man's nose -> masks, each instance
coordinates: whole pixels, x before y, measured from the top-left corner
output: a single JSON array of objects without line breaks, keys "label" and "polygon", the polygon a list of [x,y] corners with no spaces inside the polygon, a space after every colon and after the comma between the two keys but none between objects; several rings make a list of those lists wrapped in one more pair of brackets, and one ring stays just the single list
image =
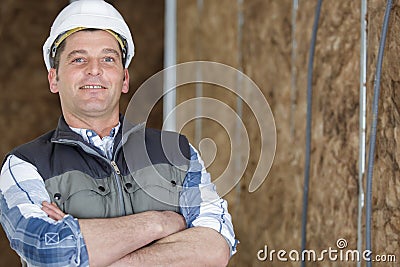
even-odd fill
[{"label": "man's nose", "polygon": [[99,62],[96,60],[91,60],[88,62],[87,69],[87,73],[88,75],[97,76],[102,74],[103,72],[100,62]]}]

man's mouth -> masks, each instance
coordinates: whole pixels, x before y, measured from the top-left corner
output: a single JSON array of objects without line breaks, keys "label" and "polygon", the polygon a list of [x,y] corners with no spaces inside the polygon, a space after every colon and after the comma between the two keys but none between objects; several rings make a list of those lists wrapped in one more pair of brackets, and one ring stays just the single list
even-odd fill
[{"label": "man's mouth", "polygon": [[85,85],[81,87],[79,88],[81,89],[106,89],[106,87],[99,85]]}]

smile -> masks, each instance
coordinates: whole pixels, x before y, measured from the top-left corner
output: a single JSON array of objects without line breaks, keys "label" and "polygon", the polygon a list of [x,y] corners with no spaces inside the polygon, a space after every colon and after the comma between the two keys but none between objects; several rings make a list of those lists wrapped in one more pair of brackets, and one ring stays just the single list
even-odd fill
[{"label": "smile", "polygon": [[100,85],[85,85],[79,88],[82,89],[105,89],[107,88]]}]

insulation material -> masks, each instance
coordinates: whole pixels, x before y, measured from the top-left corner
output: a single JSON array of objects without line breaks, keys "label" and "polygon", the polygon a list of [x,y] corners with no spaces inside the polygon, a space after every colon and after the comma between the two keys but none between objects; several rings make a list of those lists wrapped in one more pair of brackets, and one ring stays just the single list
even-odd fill
[{"label": "insulation material", "polygon": [[[268,100],[276,121],[278,141],[274,164],[268,177],[260,189],[253,193],[248,192],[248,186],[258,160],[260,138],[258,125],[247,106],[243,118],[249,132],[252,151],[248,167],[242,180],[239,201],[236,190],[232,190],[226,197],[229,201],[235,227],[240,241],[238,254],[233,258],[229,266],[266,266],[272,263],[257,260],[257,253],[267,245],[270,250],[300,250],[300,239],[305,141],[306,83],[309,45],[316,1],[299,1],[296,25],[297,52],[296,61],[297,72],[294,119],[290,119],[291,99],[291,61],[292,57],[291,20],[292,1],[274,1],[252,0],[243,3],[244,18],[242,51],[244,72],[254,80]],[[359,91],[360,31],[360,2],[339,0],[323,3],[317,40],[314,68],[314,83],[311,168],[307,233],[307,248],[319,253],[326,248],[338,249],[337,244],[338,239],[346,239],[347,245],[343,251],[356,249],[357,244]],[[398,153],[398,107],[400,99],[396,93],[399,71],[398,32],[398,5],[394,5],[391,18],[383,68],[378,133],[373,189],[373,253],[378,254],[393,254],[399,257],[399,184]],[[237,68],[237,24],[233,22],[237,17],[235,1],[204,1],[202,20],[209,21],[195,26],[190,21],[196,21],[196,1],[183,1],[179,2],[180,16],[180,27],[179,58],[181,62],[198,59],[227,63]],[[368,50],[368,105],[371,101],[377,52],[384,10],[386,1],[369,1],[368,12],[369,29]],[[219,148],[216,162],[231,152],[229,144],[222,140],[223,129],[212,129],[212,135]],[[313,266],[354,266],[356,262],[330,261],[326,256],[325,261],[309,263]],[[202,41],[203,58],[197,58],[194,48],[196,40]],[[276,254],[272,266],[299,266],[298,262],[278,262]],[[180,92],[180,102],[193,96],[193,91],[188,90]],[[216,178],[223,169],[222,165],[209,169]],[[224,101],[235,109],[235,101],[228,96]],[[198,39],[194,34],[197,30],[204,36]],[[369,106],[367,124],[371,120]],[[209,131],[211,127],[204,127],[202,131]],[[384,266],[395,266],[392,262]],[[219,6],[215,15],[215,5]],[[188,130],[189,138],[193,132]],[[291,135],[291,125],[294,130]]]}]

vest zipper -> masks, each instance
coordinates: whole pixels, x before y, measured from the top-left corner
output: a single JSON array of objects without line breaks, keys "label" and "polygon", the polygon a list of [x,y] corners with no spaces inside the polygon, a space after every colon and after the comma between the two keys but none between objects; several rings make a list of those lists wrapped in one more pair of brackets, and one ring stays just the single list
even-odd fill
[{"label": "vest zipper", "polygon": [[121,209],[120,211],[122,215],[126,215],[126,209],[123,196],[123,192],[122,178],[120,170],[115,160],[117,155],[119,151],[122,146],[122,141],[120,141],[115,148],[114,152],[113,153],[113,159],[111,160],[111,164],[114,169],[115,173],[117,174],[116,178],[118,191],[119,199],[120,204],[121,202]]},{"label": "vest zipper", "polygon": [[120,175],[120,171],[116,163],[114,162],[116,161],[111,161],[111,165],[113,166],[115,172],[119,175]]},{"label": "vest zipper", "polygon": [[125,205],[124,202],[122,189],[121,178],[121,173],[115,161],[114,160],[110,161],[110,162],[116,174],[116,179],[118,193],[120,205],[120,211],[121,215],[126,215]]}]

